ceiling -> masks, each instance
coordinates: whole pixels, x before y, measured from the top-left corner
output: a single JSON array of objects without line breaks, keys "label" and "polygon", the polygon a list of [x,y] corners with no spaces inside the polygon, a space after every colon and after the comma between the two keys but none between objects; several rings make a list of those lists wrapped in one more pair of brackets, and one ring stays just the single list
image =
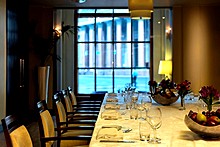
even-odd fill
[{"label": "ceiling", "polygon": [[[128,0],[87,0],[85,3],[81,4],[80,4],[73,2],[75,0],[29,0],[31,5],[42,5],[52,7],[61,7],[65,8],[72,7],[110,7],[127,7],[128,5]],[[153,0],[154,2],[154,7],[171,7],[175,5],[220,5],[220,0]]]}]

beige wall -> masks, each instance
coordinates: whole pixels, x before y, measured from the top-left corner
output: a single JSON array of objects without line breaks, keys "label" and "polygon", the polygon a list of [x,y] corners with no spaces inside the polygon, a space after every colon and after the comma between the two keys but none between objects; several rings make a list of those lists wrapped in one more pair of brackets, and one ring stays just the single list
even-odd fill
[{"label": "beige wall", "polygon": [[[172,42],[170,37],[168,35],[167,37],[166,31],[168,28],[172,28],[171,21],[172,20],[171,13],[170,9],[155,9],[153,15],[153,56],[153,79],[158,82],[159,82],[166,77],[164,76],[166,75],[158,74],[159,64],[160,60],[172,60]],[[172,79],[173,78],[169,76],[168,78]],[[165,17],[165,19],[162,18]],[[167,74],[166,76],[168,76]],[[158,23],[159,22],[161,23]]]},{"label": "beige wall", "polygon": [[[57,45],[57,49],[58,53],[61,58],[61,62],[57,62],[58,78],[59,83],[58,84],[58,89],[60,90],[65,89],[69,86],[71,86],[73,90],[74,88],[74,67],[74,49],[73,51],[74,45],[74,35],[69,33],[68,34],[70,35],[64,34],[61,36],[62,41],[59,41]],[[58,10],[54,10],[54,27],[57,26],[61,26],[62,21],[64,24],[62,25],[69,25],[74,26],[74,10],[68,9],[56,9]]]},{"label": "beige wall", "polygon": [[196,94],[198,91],[202,86],[214,85],[220,91],[220,57],[219,59],[220,51],[219,43],[220,39],[220,8],[216,6],[197,6],[179,7],[177,6],[173,8],[173,80],[178,83],[186,79],[192,82],[192,89]]},{"label": "beige wall", "polygon": [[0,118],[1,118],[5,117],[6,111],[6,0],[0,0],[0,82],[1,80],[0,85]]},{"label": "beige wall", "polygon": [[[71,86],[74,90],[74,80],[77,80],[75,79],[74,78],[74,58],[74,49],[73,51],[74,45],[74,40],[73,36],[75,35],[65,35],[67,34],[63,35],[62,53],[62,87],[60,88],[65,89],[68,87],[66,86]],[[64,23],[64,25],[70,25],[74,26],[74,10],[70,10],[66,9],[68,10],[63,10],[62,15],[62,20]]]}]

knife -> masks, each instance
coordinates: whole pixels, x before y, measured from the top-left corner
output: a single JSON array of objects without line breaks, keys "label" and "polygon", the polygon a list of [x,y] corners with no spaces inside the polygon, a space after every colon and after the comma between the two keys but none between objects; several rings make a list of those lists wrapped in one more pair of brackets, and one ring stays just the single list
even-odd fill
[{"label": "knife", "polygon": [[102,126],[102,128],[116,128],[118,131],[121,130],[122,126],[116,125],[104,125],[106,126]]},{"label": "knife", "polygon": [[137,141],[127,140],[100,140],[100,142],[104,142],[115,143],[135,143]]}]

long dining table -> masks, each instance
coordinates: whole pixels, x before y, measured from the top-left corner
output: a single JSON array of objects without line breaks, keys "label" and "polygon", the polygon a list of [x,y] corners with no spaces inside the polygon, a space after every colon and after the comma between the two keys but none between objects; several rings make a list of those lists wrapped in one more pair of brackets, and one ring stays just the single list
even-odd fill
[{"label": "long dining table", "polygon": [[[146,141],[140,141],[139,128],[139,122],[144,120],[138,120],[140,119],[135,120],[130,118],[129,110],[126,109],[123,98],[120,96],[117,97],[118,101],[117,104],[121,107],[117,111],[121,116],[116,119],[103,119],[102,114],[106,111],[105,107],[108,102],[105,101],[108,97],[108,93],[106,93],[105,97],[102,104],[99,115],[96,122],[91,141],[89,146],[92,147],[114,147],[112,146],[123,147],[133,146],[140,147],[152,146],[165,147],[220,147],[220,139],[211,140],[203,138],[193,132],[185,125],[184,118],[189,112],[190,110],[195,111],[200,111],[198,99],[186,100],[186,110],[179,110],[180,104],[179,100],[171,105],[167,106],[160,105],[153,101],[151,107],[159,107],[162,112],[162,123],[161,127],[157,131],[157,135],[161,140],[161,144],[151,144]],[[122,141],[104,142],[100,141],[103,139],[98,138],[98,135],[103,126],[110,126],[114,125],[125,127],[123,128],[128,128],[133,129],[129,132],[123,133],[123,137]],[[145,130],[148,131],[150,130]]]}]

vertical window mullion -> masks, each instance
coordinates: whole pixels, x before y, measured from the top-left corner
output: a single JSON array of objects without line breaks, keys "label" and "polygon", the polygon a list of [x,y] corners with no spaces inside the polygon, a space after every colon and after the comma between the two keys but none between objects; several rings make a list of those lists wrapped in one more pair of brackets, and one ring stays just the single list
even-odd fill
[{"label": "vertical window mullion", "polygon": [[112,82],[113,86],[112,84],[112,90],[114,93],[114,88],[115,82],[114,77],[115,79],[115,73],[114,75],[115,71],[115,61],[114,57],[115,43],[115,39],[114,41],[115,35],[115,20],[114,22],[115,19],[114,12],[113,10],[112,23],[112,31],[113,29],[112,33],[113,31],[112,36],[112,64],[113,62],[112,67],[112,78],[113,76]]},{"label": "vertical window mullion", "polygon": [[[94,86],[95,90],[94,88],[95,92],[97,88],[97,77],[96,75],[97,71],[96,73],[97,65],[97,61],[96,63],[97,56],[96,58],[97,46],[97,31],[96,26],[97,28],[96,24],[97,20],[96,22],[97,18],[97,16],[95,15],[94,31],[94,40],[95,54],[95,61],[94,74],[95,78],[94,76]],[[96,11],[95,9],[95,13],[96,15]]]},{"label": "vertical window mullion", "polygon": [[131,58],[130,56],[131,60],[131,68],[130,66],[131,70],[130,72],[131,76],[130,79],[132,82],[132,77],[133,63],[133,57],[132,59],[133,53],[133,27],[134,29],[132,18],[131,21]]}]

